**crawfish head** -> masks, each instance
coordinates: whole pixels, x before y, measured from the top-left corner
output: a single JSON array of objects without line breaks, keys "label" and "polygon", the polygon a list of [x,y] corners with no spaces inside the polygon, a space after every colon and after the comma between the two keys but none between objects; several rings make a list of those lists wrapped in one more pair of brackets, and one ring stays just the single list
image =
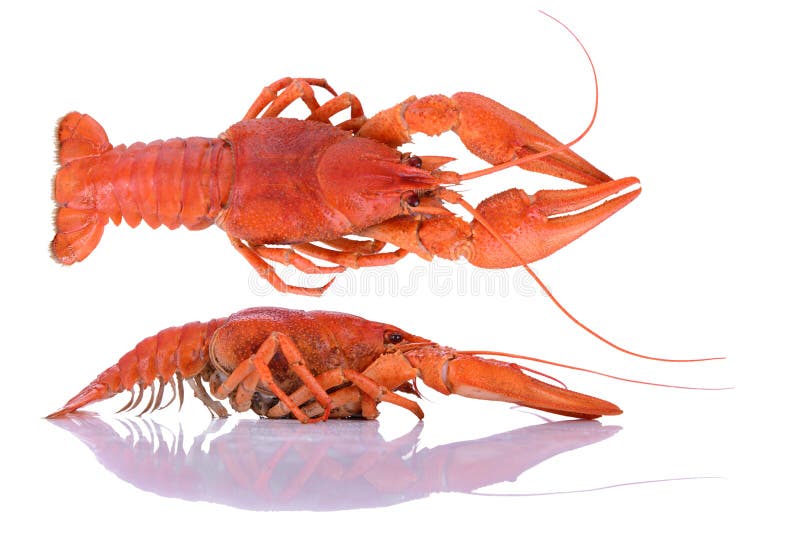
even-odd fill
[{"label": "crawfish head", "polygon": [[[357,137],[346,137],[326,149],[319,159],[317,174],[321,191],[325,199],[340,212],[346,215],[355,228],[365,228],[382,222],[418,207],[420,202],[419,195],[440,187],[441,179],[429,166],[423,164],[428,159],[401,153],[386,145],[369,139]],[[437,160],[435,165],[441,165],[451,158],[430,158]]]}]

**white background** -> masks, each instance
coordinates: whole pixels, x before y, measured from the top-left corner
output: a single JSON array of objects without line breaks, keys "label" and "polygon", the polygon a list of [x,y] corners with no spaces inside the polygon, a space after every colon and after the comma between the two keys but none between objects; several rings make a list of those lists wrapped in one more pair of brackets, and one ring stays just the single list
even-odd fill
[{"label": "white background", "polygon": [[[796,527],[791,492],[796,480],[797,343],[792,335],[797,318],[796,237],[798,84],[795,78],[797,41],[793,14],[772,6],[729,3],[719,8],[696,3],[482,2],[439,7],[432,2],[380,3],[201,3],[134,2],[123,7],[82,2],[3,8],[0,25],[4,70],[0,148],[3,156],[3,342],[6,367],[1,393],[5,415],[2,464],[6,525],[20,519],[31,529],[81,525],[82,531],[137,531],[150,525],[169,528],[345,529],[418,530],[432,513],[448,528],[479,532],[514,525],[539,529],[690,532],[754,522]],[[92,114],[105,128],[113,144],[180,136],[216,136],[242,115],[262,86],[282,76],[325,76],[337,90],[357,93],[369,115],[411,95],[479,91],[523,113],[564,141],[580,132],[591,114],[593,91],[589,68],[574,41],[536,8],[557,15],[581,37],[598,66],[601,108],[594,129],[575,150],[614,177],[634,175],[642,179],[643,193],[634,203],[574,244],[534,266],[567,308],[600,332],[632,349],[673,357],[727,355],[729,360],[705,364],[663,364],[635,361],[604,346],[567,321],[544,297],[519,295],[512,282],[524,279],[515,269],[490,275],[509,283],[509,292],[481,285],[488,275],[466,265],[408,259],[381,274],[347,273],[319,300],[266,292],[217,228],[196,232],[108,227],[98,249],[83,263],[66,269],[49,259],[54,164],[53,129],[57,118],[73,109]],[[257,513],[221,505],[170,499],[137,490],[101,468],[85,445],[42,419],[143,338],[167,326],[224,315],[256,305],[347,311],[390,323],[451,346],[515,351],[637,378],[697,386],[737,386],[732,391],[698,392],[645,387],[549,368],[573,388],[615,401],[626,413],[602,423],[623,427],[613,438],[533,469],[504,491],[530,494],[679,477],[713,477],[540,497],[486,497],[447,492],[385,508],[324,513]],[[540,422],[534,414],[502,405],[442,397],[428,390],[422,444],[432,447]],[[520,171],[509,171],[463,189],[471,202],[512,185],[534,190],[565,184]],[[420,139],[413,151],[458,156],[457,170],[482,168],[450,135],[430,142]],[[400,435],[415,424],[407,413],[387,407],[381,418],[381,434]],[[204,427],[206,411],[190,398],[177,419]],[[97,408],[109,414],[120,404],[113,401]]]}]

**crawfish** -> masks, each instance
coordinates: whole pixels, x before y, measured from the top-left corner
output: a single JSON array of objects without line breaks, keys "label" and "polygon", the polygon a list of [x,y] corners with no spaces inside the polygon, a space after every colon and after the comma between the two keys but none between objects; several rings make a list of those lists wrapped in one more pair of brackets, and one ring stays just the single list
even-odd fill
[{"label": "crawfish", "polygon": [[[289,264],[306,273],[336,273],[348,268],[393,264],[410,252],[430,261],[435,256],[452,260],[462,257],[482,268],[501,268],[522,265],[544,258],[582,235],[633,200],[640,192],[637,178],[611,179],[527,118],[482,95],[464,92],[449,96],[412,97],[367,119],[358,98],[350,93],[337,94],[324,79],[283,78],[264,88],[243,118],[215,139],[194,137],[112,147],[103,128],[92,117],[72,111],[60,121],[57,131],[59,168],[54,181],[56,234],[51,245],[53,257],[64,265],[82,261],[96,248],[108,221],[136,226],[143,220],[151,227],[202,229],[214,224],[226,232],[234,247],[262,277],[279,291],[320,296],[332,281],[322,287],[295,287],[282,280],[271,263]],[[570,180],[587,186],[576,190],[544,191],[531,195],[515,188],[491,196],[472,209],[451,186],[510,164]],[[439,168],[453,158],[411,155],[398,150],[415,132],[436,135],[453,130],[472,153],[497,166],[486,172],[459,174]],[[283,109],[299,99],[311,110],[306,121],[280,117]],[[468,223],[445,207],[446,203],[466,205],[476,219]],[[320,106],[312,88],[322,87],[335,96]],[[330,118],[349,109],[350,118],[334,127]],[[398,247],[390,252],[381,252],[386,242]],[[318,266],[312,259],[327,261],[334,265]],[[572,213],[598,203],[594,208]]]},{"label": "crawfish", "polygon": [[142,413],[162,406],[166,383],[172,384],[173,397],[183,401],[183,381],[187,382],[201,401],[217,416],[227,416],[227,410],[217,399],[228,399],[232,409],[241,412],[250,410],[265,418],[291,417],[309,424],[331,418],[361,417],[374,420],[378,415],[377,404],[382,401],[401,406],[421,419],[424,413],[416,402],[396,392],[417,393],[416,378],[444,395],[455,394],[478,399],[503,401],[571,417],[592,419],[604,415],[618,415],[622,411],[612,403],[547,383],[528,375],[520,365],[477,357],[475,352],[444,347],[391,325],[341,313],[322,311],[305,312],[278,308],[251,308],[224,318],[166,329],[142,341],[48,418],[60,417],[129,389],[132,400],[122,409],[134,409],[141,403],[146,387],[152,391]]}]

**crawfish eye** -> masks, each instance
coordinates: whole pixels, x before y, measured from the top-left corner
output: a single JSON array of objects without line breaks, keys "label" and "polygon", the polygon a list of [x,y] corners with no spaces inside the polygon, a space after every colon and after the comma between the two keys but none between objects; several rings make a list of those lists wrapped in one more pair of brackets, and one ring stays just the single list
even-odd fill
[{"label": "crawfish eye", "polygon": [[415,207],[419,206],[420,202],[419,196],[413,191],[409,191],[403,194],[402,199],[408,206]]},{"label": "crawfish eye", "polygon": [[406,161],[409,165],[417,168],[421,168],[422,164],[422,160],[420,157],[416,156],[412,156]]},{"label": "crawfish eye", "polygon": [[401,334],[394,332],[390,333],[387,333],[386,338],[387,343],[395,344],[399,343],[403,340],[403,336]]}]

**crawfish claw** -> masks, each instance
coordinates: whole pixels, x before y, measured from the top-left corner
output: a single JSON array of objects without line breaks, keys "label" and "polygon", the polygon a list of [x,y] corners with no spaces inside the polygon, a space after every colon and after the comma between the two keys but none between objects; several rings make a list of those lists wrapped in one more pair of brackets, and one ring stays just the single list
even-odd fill
[{"label": "crawfish claw", "polygon": [[541,152],[553,152],[543,157],[520,164],[523,169],[551,175],[585,185],[592,185],[609,181],[611,178],[570,149],[528,118],[487,97],[476,93],[462,92],[449,97],[441,95],[431,95],[420,98],[412,97],[401,103],[377,114],[360,128],[358,135],[371,138],[391,146],[398,146],[410,142],[414,133],[419,132],[429,135],[439,135],[447,131],[454,131],[468,150],[485,161],[498,165]]},{"label": "crawfish claw", "polygon": [[[511,189],[488,198],[475,207],[476,222],[473,222],[471,264],[486,268],[500,268],[518,266],[521,258],[526,263],[534,262],[549,255],[570,243],[624,207],[639,195],[640,188],[618,195],[626,189],[639,185],[639,179],[630,177],[572,190],[542,190],[530,196],[520,189]],[[497,242],[498,233],[506,244]],[[583,209],[599,202],[598,206]],[[508,244],[517,252],[512,252]]]},{"label": "crawfish claw", "polygon": [[405,357],[418,371],[420,378],[429,386],[446,395],[455,394],[472,398],[508,402],[565,416],[592,419],[605,415],[617,415],[622,413],[619,407],[608,401],[548,384],[525,374],[518,365],[464,354],[447,347],[435,345],[406,352]]}]

